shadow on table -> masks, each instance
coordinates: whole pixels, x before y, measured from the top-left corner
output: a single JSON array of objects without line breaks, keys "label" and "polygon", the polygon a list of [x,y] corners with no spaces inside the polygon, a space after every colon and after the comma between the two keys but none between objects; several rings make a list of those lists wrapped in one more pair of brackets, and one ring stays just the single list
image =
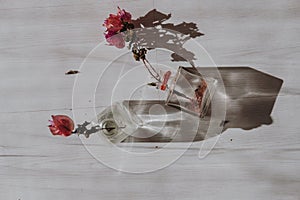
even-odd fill
[{"label": "shadow on table", "polygon": [[[240,128],[245,130],[249,130],[264,125],[269,125],[273,122],[271,115],[276,99],[283,83],[283,80],[268,74],[259,71],[249,67],[219,67],[218,69],[224,83],[226,94],[226,120],[224,124],[224,130],[231,128]],[[209,75],[209,68],[204,68],[207,72]]]},{"label": "shadow on table", "polygon": [[[250,130],[258,127],[262,125],[269,125],[273,122],[271,115],[276,99],[283,83],[283,80],[259,71],[249,67],[217,67],[223,81],[225,88],[225,94],[220,93],[221,89],[213,98],[220,98],[224,101],[224,95],[226,99],[226,118],[223,124],[224,125],[223,132],[231,128],[240,128],[246,130]],[[131,136],[124,142],[171,142],[169,141],[180,142],[191,141],[187,130],[186,132],[186,137],[183,132],[179,140],[174,141],[171,137],[164,135],[166,134],[159,133],[150,137],[138,138]],[[209,136],[202,134],[207,132],[209,119],[208,119],[207,123],[201,124],[200,122],[200,130],[198,130],[198,134],[194,137],[193,141],[200,141],[216,135]],[[198,70],[207,76],[218,78],[215,70],[211,68],[198,68]],[[217,87],[221,87],[220,81]],[[174,126],[178,125],[177,121]]]},{"label": "shadow on table", "polygon": [[[135,32],[139,41],[139,45],[145,48],[149,49],[162,48],[170,50],[175,52],[171,54],[171,61],[186,61],[192,64],[196,58],[193,52],[189,51],[183,47],[184,43],[193,38],[199,37],[205,35],[200,32],[196,24],[192,22],[183,22],[179,24],[168,23],[164,22],[171,18],[171,14],[165,14],[153,9],[144,16],[138,18],[132,21],[136,29]],[[150,27],[155,27],[152,29],[146,29]]]}]

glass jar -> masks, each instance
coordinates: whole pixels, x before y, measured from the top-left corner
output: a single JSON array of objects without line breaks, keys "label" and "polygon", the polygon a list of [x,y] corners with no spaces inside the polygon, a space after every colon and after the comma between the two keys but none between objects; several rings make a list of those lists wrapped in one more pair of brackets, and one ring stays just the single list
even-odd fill
[{"label": "glass jar", "polygon": [[216,88],[217,80],[213,78],[209,77],[204,78],[196,69],[192,68],[179,67],[176,75],[168,88],[169,90],[167,100],[126,100],[115,103],[100,113],[97,117],[97,123],[100,125],[101,131],[112,143],[118,143],[125,140],[143,141],[166,142],[174,141],[183,142],[190,142],[196,140],[204,140],[210,121],[210,116],[205,117],[209,109],[210,103]]}]

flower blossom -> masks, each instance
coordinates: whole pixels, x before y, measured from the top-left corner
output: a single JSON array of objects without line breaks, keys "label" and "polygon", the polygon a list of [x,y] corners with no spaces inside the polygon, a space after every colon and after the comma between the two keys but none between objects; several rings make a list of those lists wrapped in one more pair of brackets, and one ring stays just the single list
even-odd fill
[{"label": "flower blossom", "polygon": [[69,136],[72,134],[74,127],[74,123],[72,119],[67,116],[63,115],[52,115],[52,120],[49,120],[50,124],[49,126],[48,126],[52,134],[55,135]]},{"label": "flower blossom", "polygon": [[107,31],[116,32],[120,31],[123,27],[123,22],[122,24],[121,17],[118,15],[110,14],[109,16],[104,22],[103,27],[104,25],[107,29]]}]

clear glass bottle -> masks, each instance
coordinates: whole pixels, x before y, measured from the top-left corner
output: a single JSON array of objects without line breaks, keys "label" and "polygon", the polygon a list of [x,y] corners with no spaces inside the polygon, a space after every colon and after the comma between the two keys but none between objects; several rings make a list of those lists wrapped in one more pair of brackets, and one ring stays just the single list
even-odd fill
[{"label": "clear glass bottle", "polygon": [[207,114],[217,83],[216,79],[202,77],[196,69],[190,68],[179,67],[176,75],[168,89],[169,93],[167,100],[126,100],[121,102],[117,102],[100,113],[97,117],[97,123],[100,127],[100,132],[106,136],[112,143],[118,143],[124,141],[137,141],[142,142],[146,141],[151,142],[168,142],[172,141],[179,142],[190,142],[196,140],[200,140],[204,139],[211,119]]}]

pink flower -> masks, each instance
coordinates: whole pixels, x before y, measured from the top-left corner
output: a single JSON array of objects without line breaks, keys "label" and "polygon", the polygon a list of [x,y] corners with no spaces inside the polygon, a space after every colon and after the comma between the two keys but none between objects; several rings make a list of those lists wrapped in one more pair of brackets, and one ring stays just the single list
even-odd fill
[{"label": "pink flower", "polygon": [[121,33],[119,34],[113,35],[109,37],[110,32],[109,34],[109,32],[105,35],[106,39],[106,40],[109,44],[114,46],[118,48],[124,48],[125,46],[125,42],[122,34]]},{"label": "pink flower", "polygon": [[121,10],[119,6],[118,9],[118,16],[120,16],[120,17],[123,22],[131,22],[131,19],[132,17],[130,13],[125,11],[124,9]]},{"label": "pink flower", "polygon": [[121,17],[118,15],[110,14],[109,16],[104,22],[103,27],[104,25],[107,29],[107,31],[117,32],[121,30],[123,27],[122,20],[121,22]]},{"label": "pink flower", "polygon": [[72,119],[67,116],[63,115],[52,115],[52,120],[49,120],[50,124],[49,126],[48,126],[52,134],[55,135],[69,136],[71,135],[74,128],[74,123]]},{"label": "pink flower", "polygon": [[106,39],[111,37],[117,34],[116,32],[112,31],[108,31],[104,34]]}]

